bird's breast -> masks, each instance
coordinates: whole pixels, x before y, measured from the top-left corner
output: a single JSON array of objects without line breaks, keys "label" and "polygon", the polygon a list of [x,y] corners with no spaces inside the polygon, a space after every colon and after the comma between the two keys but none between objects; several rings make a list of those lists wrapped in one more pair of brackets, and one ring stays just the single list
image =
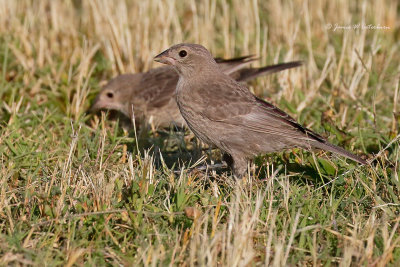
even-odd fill
[{"label": "bird's breast", "polygon": [[178,105],[181,114],[190,129],[194,132],[196,136],[204,142],[213,145],[213,141],[208,138],[207,132],[206,134],[208,120],[202,116],[202,111],[207,107],[204,107],[204,102],[200,99],[198,99],[197,94],[193,94],[190,89],[190,84],[179,82],[177,86],[176,93],[176,101]]}]

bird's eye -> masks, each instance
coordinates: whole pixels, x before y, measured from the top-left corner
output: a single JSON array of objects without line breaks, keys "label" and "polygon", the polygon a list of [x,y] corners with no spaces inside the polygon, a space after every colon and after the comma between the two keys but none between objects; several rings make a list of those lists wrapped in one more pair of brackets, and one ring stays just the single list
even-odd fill
[{"label": "bird's eye", "polygon": [[108,92],[107,95],[108,98],[113,98],[113,93],[112,92]]},{"label": "bird's eye", "polygon": [[188,54],[187,53],[185,50],[181,50],[179,53],[179,56],[183,58],[184,57]]}]

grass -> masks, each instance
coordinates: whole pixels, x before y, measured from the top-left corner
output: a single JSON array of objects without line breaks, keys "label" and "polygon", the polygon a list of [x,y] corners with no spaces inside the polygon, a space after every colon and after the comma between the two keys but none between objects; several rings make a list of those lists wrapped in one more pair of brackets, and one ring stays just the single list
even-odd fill
[{"label": "grass", "polygon": [[[7,265],[158,265],[219,265],[232,266],[257,265],[396,266],[400,260],[399,197],[399,120],[399,6],[397,1],[247,1],[145,1],[12,1],[0,0],[0,265]],[[120,122],[87,114],[87,109],[104,81],[120,73],[144,71],[156,66],[152,57],[171,45],[182,41],[200,43],[211,49],[215,56],[230,57],[251,54],[260,55],[259,65],[303,59],[307,66],[254,81],[250,87],[254,93],[273,102],[307,126],[327,137],[330,141],[356,153],[367,155],[371,164],[364,167],[323,152],[312,153],[296,149],[258,157],[250,167],[249,177],[236,183],[225,168],[204,172],[191,167],[212,161],[219,162],[219,151],[201,151],[193,135],[188,132],[184,135],[173,130],[125,132]],[[327,25],[371,24],[391,27],[386,30],[353,29],[335,31]],[[202,155],[211,154],[207,161]]]}]

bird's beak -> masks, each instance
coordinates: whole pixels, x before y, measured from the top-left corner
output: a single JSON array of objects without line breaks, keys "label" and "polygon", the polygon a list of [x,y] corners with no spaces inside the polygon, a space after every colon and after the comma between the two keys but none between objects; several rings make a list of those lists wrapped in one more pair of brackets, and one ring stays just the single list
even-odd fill
[{"label": "bird's beak", "polygon": [[94,102],[92,104],[88,111],[90,113],[94,113],[98,111],[102,108],[102,106],[98,98],[96,98]]},{"label": "bird's beak", "polygon": [[155,61],[165,64],[170,65],[175,65],[176,59],[169,55],[169,50],[165,50],[165,51],[161,53],[155,57],[154,58]]},{"label": "bird's beak", "polygon": [[90,107],[87,112],[91,113],[95,113],[102,109],[107,108],[108,106],[106,100],[105,102],[103,97],[101,97],[101,93],[98,93],[98,94]]}]

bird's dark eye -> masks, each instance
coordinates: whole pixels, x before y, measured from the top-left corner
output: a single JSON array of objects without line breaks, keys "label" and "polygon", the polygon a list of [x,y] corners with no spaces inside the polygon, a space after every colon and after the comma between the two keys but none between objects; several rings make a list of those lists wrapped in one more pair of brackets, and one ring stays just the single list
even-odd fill
[{"label": "bird's dark eye", "polygon": [[181,50],[179,53],[179,56],[183,58],[184,57],[188,54],[187,53],[185,50]]},{"label": "bird's dark eye", "polygon": [[108,92],[107,95],[108,98],[113,98],[113,93],[112,92]]}]

